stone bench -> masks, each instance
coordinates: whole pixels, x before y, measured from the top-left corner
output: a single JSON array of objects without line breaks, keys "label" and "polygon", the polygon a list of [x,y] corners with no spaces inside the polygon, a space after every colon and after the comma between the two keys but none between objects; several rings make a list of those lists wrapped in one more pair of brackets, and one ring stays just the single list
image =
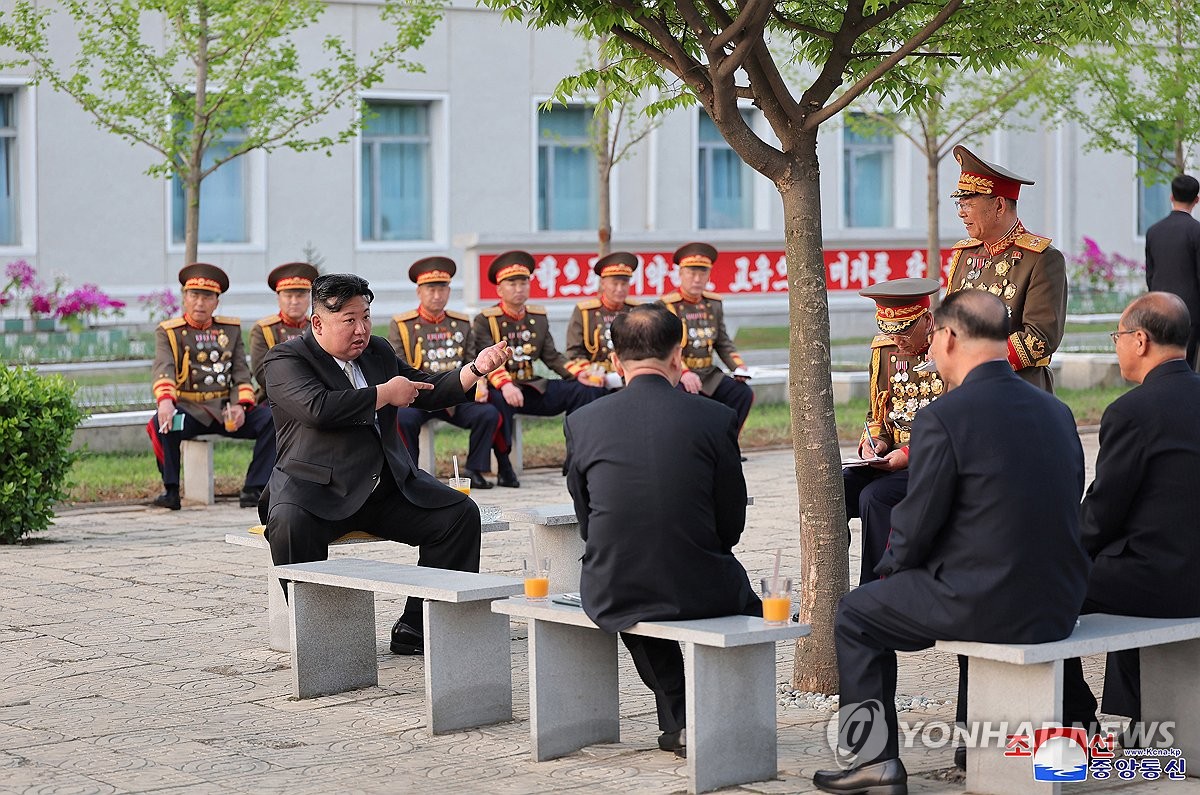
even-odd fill
[{"label": "stone bench", "polygon": [[378,685],[378,665],[374,597],[377,592],[424,599],[424,662],[427,726],[432,735],[512,720],[511,647],[509,620],[490,611],[490,601],[523,591],[523,582],[515,578],[353,558],[276,566],[276,575],[288,585],[293,695],[301,699]]},{"label": "stone bench", "polygon": [[[231,533],[225,535],[225,543],[259,549],[267,551],[267,572],[266,583],[267,595],[269,647],[277,651],[288,651],[291,647],[291,634],[287,606],[282,588],[269,554],[269,544],[264,535],[263,525],[256,525],[244,533]],[[330,543],[330,548],[358,545],[356,549],[373,549],[381,545],[397,546],[395,542],[360,531],[354,531],[338,538]],[[495,510],[484,505],[481,509],[484,520],[480,529],[485,533],[507,530],[509,526],[507,522],[495,520]]]},{"label": "stone bench", "polygon": [[[937,649],[969,657],[968,727],[1007,722],[1011,731],[1021,723],[1031,723],[1034,728],[1062,720],[1062,675],[1064,659],[1135,648],[1141,648],[1142,721],[1175,721],[1174,747],[1182,750],[1184,759],[1200,759],[1200,618],[1164,619],[1092,614],[1081,616],[1074,632],[1064,640],[1039,644],[1005,644],[939,640]],[[1058,795],[1062,783],[1034,781],[1030,758],[1004,757],[1005,743],[993,738],[982,747],[972,748],[967,757],[967,792],[1001,795]]]},{"label": "stone bench", "polygon": [[[562,503],[525,508],[511,508],[500,511],[500,518],[508,523],[532,525],[534,542],[539,557],[549,557],[551,561],[550,575],[550,590],[555,593],[576,592],[579,588],[584,542],[580,535],[579,524],[573,503]],[[746,501],[748,506],[754,505],[754,496],[749,496]]]},{"label": "stone bench", "polygon": [[[796,623],[770,628],[758,617],[732,616],[702,620],[642,622],[625,631],[634,634],[682,642],[686,675],[686,737],[689,792],[704,792],[722,787],[775,778],[778,771],[775,642],[808,636],[810,626]],[[579,607],[515,598],[493,601],[492,611],[528,621],[530,729],[534,761],[542,761],[563,756],[595,743],[620,742],[616,635],[600,631]]]},{"label": "stone bench", "polygon": [[[437,465],[435,443],[436,433],[438,429],[449,424],[441,420],[433,419],[423,425],[420,434],[417,466],[425,471],[437,475]],[[514,415],[513,420],[513,426],[512,447],[510,453],[510,461],[518,478],[523,472],[523,440],[521,415]],[[493,454],[492,459],[492,471],[497,472],[497,465]]]}]

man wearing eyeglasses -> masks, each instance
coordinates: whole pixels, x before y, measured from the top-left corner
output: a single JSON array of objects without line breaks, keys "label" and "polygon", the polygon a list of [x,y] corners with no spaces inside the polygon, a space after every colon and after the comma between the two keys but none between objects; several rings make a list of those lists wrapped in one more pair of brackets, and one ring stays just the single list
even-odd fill
[{"label": "man wearing eyeglasses", "polygon": [[1028,232],[1017,215],[1017,199],[1022,185],[1034,185],[1032,180],[1019,176],[1000,166],[982,160],[961,144],[952,150],[962,169],[956,190],[952,194],[969,237],[954,244],[947,281],[947,294],[966,289],[984,290],[1000,298],[1007,308],[1010,324],[1006,360],[1025,381],[1053,393],[1053,380],[1049,364],[1063,336],[1066,315],[1067,287],[1064,256],[1050,244],[1052,239]]}]

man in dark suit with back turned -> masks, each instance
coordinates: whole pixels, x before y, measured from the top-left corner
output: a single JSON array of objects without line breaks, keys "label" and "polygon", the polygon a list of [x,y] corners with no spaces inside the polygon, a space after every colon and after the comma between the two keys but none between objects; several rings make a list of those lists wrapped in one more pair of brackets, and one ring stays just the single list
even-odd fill
[{"label": "man in dark suit with back turned", "polygon": [[[761,602],[752,590],[746,572],[732,552],[743,531],[747,498],[738,445],[738,418],[728,406],[674,389],[683,372],[681,320],[658,302],[631,308],[614,319],[611,328],[615,364],[628,386],[569,415],[564,422],[569,462],[567,481],[585,543],[580,584],[584,612],[605,632],[619,632],[643,620],[682,620],[739,614],[761,615]],[[662,750],[684,755],[685,701],[683,657],[678,642],[621,634],[641,678],[655,695]]]},{"label": "man in dark suit with back turned", "polygon": [[[1200,591],[1194,582],[1200,567],[1200,538],[1194,510],[1195,480],[1200,467],[1200,375],[1192,372],[1184,358],[1190,327],[1188,308],[1178,296],[1159,292],[1141,296],[1126,308],[1113,335],[1122,376],[1140,385],[1113,402],[1103,414],[1096,474],[1080,509],[1084,548],[1094,559],[1083,612],[1170,618],[1200,616]],[[1138,649],[1108,654],[1103,697],[1105,712],[1140,720],[1140,659]],[[1096,721],[1096,701],[1083,678],[1080,660],[1067,660],[1064,670],[1064,721],[1089,726]]]},{"label": "man in dark suit with back turned", "polygon": [[[278,454],[270,482],[271,497],[266,532],[275,565],[327,559],[329,542],[354,529],[420,547],[419,566],[478,572],[480,553],[480,514],[471,499],[416,468],[397,434],[396,408],[404,405],[433,410],[464,402],[473,398],[476,383],[505,361],[508,350],[503,342],[483,350],[468,365],[434,376],[408,366],[384,339],[371,336],[370,304],[374,296],[365,280],[351,273],[319,276],[312,284],[312,325],[301,336],[277,345],[264,358],[268,392],[278,438]],[[399,654],[421,654],[423,646],[422,600],[410,599],[392,631],[391,650]]]},{"label": "man in dark suit with back turned", "polygon": [[1185,361],[1195,369],[1200,370],[1200,359],[1197,355],[1197,349],[1200,344],[1200,223],[1191,214],[1200,196],[1200,181],[1189,175],[1179,175],[1171,182],[1172,210],[1169,215],[1152,225],[1146,232],[1146,281],[1148,290],[1173,293],[1182,299],[1190,314],[1190,329],[1186,347]]},{"label": "man in dark suit with back turned", "polygon": [[1007,363],[1008,317],[1002,301],[982,291],[966,290],[948,295],[935,313],[931,352],[951,391],[916,414],[912,432],[910,478],[907,496],[893,509],[891,542],[875,572],[885,578],[862,585],[842,597],[835,622],[842,719],[874,715],[874,722],[865,728],[844,724],[839,734],[843,741],[862,741],[857,747],[838,749],[856,757],[852,768],[817,772],[812,783],[826,793],[907,792],[907,774],[900,759],[895,701],[897,652],[925,649],[941,639],[1013,643],[1037,643],[1062,639],[1071,633],[1086,589],[1087,559],[1080,543],[1078,509],[1084,474],[1082,450],[1070,410],[1054,397],[1022,380]]}]

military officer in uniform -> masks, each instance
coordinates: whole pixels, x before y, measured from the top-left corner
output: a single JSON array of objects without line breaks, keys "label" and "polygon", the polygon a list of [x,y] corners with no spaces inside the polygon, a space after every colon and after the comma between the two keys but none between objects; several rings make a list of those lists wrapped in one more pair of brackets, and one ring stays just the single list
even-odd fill
[{"label": "military officer in uniform", "polygon": [[1007,360],[1021,378],[1045,390],[1053,393],[1053,380],[1049,363],[1063,336],[1066,315],[1067,291],[1064,256],[1050,244],[1052,239],[1028,232],[1018,217],[1016,205],[1020,187],[1034,183],[999,166],[984,161],[959,144],[953,151],[962,171],[955,192],[951,193],[970,238],[954,243],[947,282],[947,294],[964,289],[984,289],[1003,300],[1011,320]]},{"label": "military officer in uniform", "polygon": [[[489,267],[488,278],[496,287],[501,301],[495,306],[487,308],[474,318],[472,330],[474,349],[478,350],[506,340],[512,352],[505,366],[489,373],[489,400],[500,412],[502,420],[496,443],[498,470],[497,485],[509,487],[520,487],[510,461],[512,417],[517,413],[544,416],[568,414],[605,393],[603,389],[585,386],[576,381],[577,372],[584,370],[581,365],[571,366],[565,355],[556,348],[549,328],[545,307],[527,305],[530,279],[535,262],[532,255],[524,251],[515,250],[501,253]],[[550,379],[535,376],[534,363],[540,360],[562,379]]]},{"label": "military officer in uniform", "polygon": [[620,314],[639,304],[628,296],[631,278],[639,263],[637,256],[628,252],[613,252],[597,260],[592,270],[599,276],[599,297],[577,303],[567,327],[566,352],[571,361],[569,366],[573,369],[582,367],[576,378],[587,386],[620,386],[620,376],[616,374],[612,360],[611,322]]},{"label": "military officer in uniform", "polygon": [[[662,299],[669,309],[683,321],[683,359],[685,370],[678,387],[693,394],[699,393],[731,407],[737,413],[739,430],[744,424],[754,400],[753,392],[745,382],[749,377],[743,360],[725,329],[722,300],[719,295],[704,289],[718,253],[711,245],[697,242],[684,245],[674,253],[673,260],[679,270],[679,290],[668,294]],[[734,373],[729,376],[713,362],[715,352]]]},{"label": "military officer in uniform", "polygon": [[256,404],[241,336],[241,327],[238,319],[213,315],[221,294],[228,289],[228,277],[219,267],[197,262],[183,268],[178,275],[182,286],[183,316],[161,322],[157,329],[152,389],[158,408],[146,427],[152,440],[165,491],[153,501],[156,506],[179,510],[180,442],[206,433],[256,440],[253,454],[239,498],[240,507],[255,507],[270,475],[276,456],[275,434],[269,407]]},{"label": "military officer in uniform", "polygon": [[[444,309],[450,297],[450,282],[456,271],[456,263],[447,257],[435,256],[416,261],[409,269],[409,277],[417,286],[418,308],[393,317],[388,331],[392,347],[415,368],[434,375],[458,369],[473,359],[475,351],[471,350],[471,319],[468,315]],[[470,431],[468,454],[464,476],[469,478],[473,489],[490,489],[494,485],[481,474],[490,469],[491,443],[501,423],[499,410],[488,402],[486,382],[477,383],[476,400],[433,412],[409,407],[397,408],[397,427],[413,461],[418,461],[420,428],[428,421],[436,418]]]},{"label": "military officer in uniform", "polygon": [[917,368],[926,363],[933,324],[929,310],[930,297],[940,289],[937,279],[905,278],[880,283],[861,290],[859,294],[875,299],[878,333],[872,342],[869,376],[870,402],[858,453],[864,459],[881,458],[885,461],[843,468],[847,518],[860,517],[862,526],[862,555],[859,585],[876,579],[874,569],[883,556],[890,532],[892,508],[907,494],[909,446],[912,424],[918,411],[938,398],[946,388],[937,371],[924,371]]},{"label": "military officer in uniform", "polygon": [[268,350],[279,343],[300,335],[308,328],[312,281],[319,275],[318,269],[306,262],[291,262],[277,267],[269,273],[267,281],[270,288],[276,293],[279,311],[258,321],[250,331],[250,355],[251,367],[257,386],[255,396],[258,404],[266,405],[265,376],[262,361]]}]

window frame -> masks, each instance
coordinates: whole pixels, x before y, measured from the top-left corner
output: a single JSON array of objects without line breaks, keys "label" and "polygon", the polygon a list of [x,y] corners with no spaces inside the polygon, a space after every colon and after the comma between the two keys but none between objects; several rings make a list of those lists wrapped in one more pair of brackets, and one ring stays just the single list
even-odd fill
[{"label": "window frame", "polygon": [[[531,126],[532,148],[530,189],[531,215],[530,230],[536,234],[577,234],[596,231],[598,223],[599,189],[599,175],[596,166],[596,156],[590,140],[587,147],[592,161],[592,175],[596,180],[591,198],[594,211],[589,225],[579,229],[565,229],[541,228],[539,193],[541,182],[541,148],[544,144],[540,123],[543,103],[552,100],[548,96],[534,99]],[[610,195],[610,225],[613,230],[619,229],[619,210],[621,203],[619,195],[619,178],[620,164],[615,164],[610,173],[609,191]],[[595,98],[585,97],[558,104],[566,108],[594,111],[596,104]]]},{"label": "window frame", "polygon": [[[702,178],[700,163],[700,156],[703,150],[710,152],[716,149],[733,150],[721,135],[721,141],[705,142],[701,140],[701,129],[708,114],[702,107],[696,107],[696,114],[694,118],[693,174],[694,198],[692,226],[695,230],[708,232],[725,230],[732,231],[745,231],[765,228],[760,218],[759,207],[764,204],[759,198],[758,179],[761,175],[739,158],[740,165],[745,171],[741,174],[746,183],[746,194],[745,199],[749,204],[745,211],[749,222],[748,226],[702,226],[701,221],[704,208],[701,200]],[[739,110],[749,127],[757,131],[761,115],[752,105],[739,103]],[[716,129],[710,118],[709,122]],[[709,164],[711,172],[711,157]],[[721,132],[717,129],[718,137]]]},{"label": "window frame", "polygon": [[15,133],[12,137],[16,140],[16,213],[15,226],[17,243],[0,243],[0,257],[36,256],[37,250],[38,229],[37,222],[37,186],[36,91],[26,78],[0,76],[0,92],[12,95]]},{"label": "window frame", "polygon": [[[838,161],[839,181],[838,187],[839,227],[845,230],[894,230],[898,228],[897,208],[902,203],[898,201],[898,172],[900,160],[897,148],[898,135],[890,134],[888,144],[847,144],[847,127],[842,123],[839,127],[839,157]],[[851,207],[848,201],[852,176],[847,164],[853,161],[849,156],[851,147],[863,154],[874,152],[890,154],[891,174],[890,194],[887,207],[889,218],[887,223],[882,225],[859,225],[851,223]]]}]

